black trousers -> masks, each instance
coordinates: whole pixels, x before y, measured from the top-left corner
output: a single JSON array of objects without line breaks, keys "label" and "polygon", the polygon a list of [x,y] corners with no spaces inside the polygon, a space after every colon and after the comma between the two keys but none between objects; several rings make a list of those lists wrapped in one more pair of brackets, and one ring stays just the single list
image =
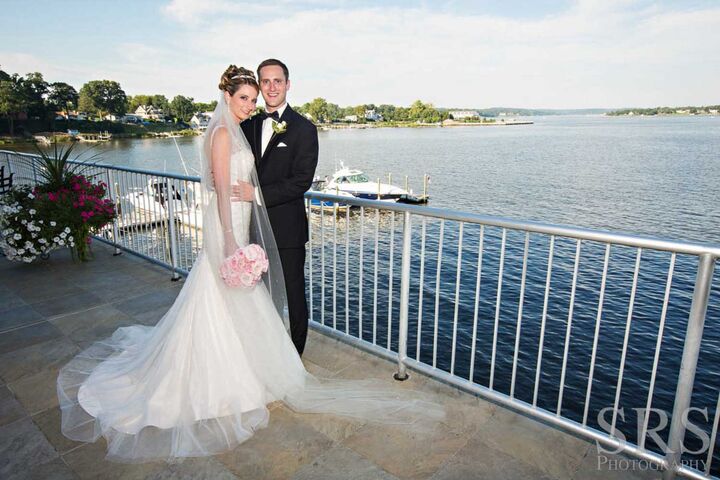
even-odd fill
[{"label": "black trousers", "polygon": [[306,252],[304,247],[298,248],[280,248],[278,249],[283,270],[286,289],[289,313],[290,329],[291,338],[299,354],[303,354],[308,332],[308,312],[305,288],[305,278],[304,269]]}]

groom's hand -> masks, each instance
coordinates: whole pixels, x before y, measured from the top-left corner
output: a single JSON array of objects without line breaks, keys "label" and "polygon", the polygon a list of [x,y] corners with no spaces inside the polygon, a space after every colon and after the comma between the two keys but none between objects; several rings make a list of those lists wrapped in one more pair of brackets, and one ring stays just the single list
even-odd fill
[{"label": "groom's hand", "polygon": [[255,196],[255,189],[250,183],[238,180],[237,183],[232,185],[231,200],[236,202],[243,201],[249,202],[254,200]]}]

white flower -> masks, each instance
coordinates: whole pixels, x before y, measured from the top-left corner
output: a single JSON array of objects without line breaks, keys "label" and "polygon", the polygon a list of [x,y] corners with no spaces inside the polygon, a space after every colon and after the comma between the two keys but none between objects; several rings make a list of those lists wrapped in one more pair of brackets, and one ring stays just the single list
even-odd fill
[{"label": "white flower", "polygon": [[14,233],[13,239],[16,240],[20,240],[22,239],[22,235],[16,233],[15,235]]},{"label": "white flower", "polygon": [[43,238],[40,238],[38,241],[38,243],[42,244],[46,244],[47,242],[47,240]]},{"label": "white flower", "polygon": [[60,240],[59,239],[58,244],[61,246],[65,245],[65,244],[64,240]]},{"label": "white flower", "polygon": [[71,231],[69,227],[66,227],[64,230],[65,233],[70,233]]},{"label": "white flower", "polygon": [[50,221],[50,225],[51,227],[55,227],[56,226],[56,222],[54,221]]},{"label": "white flower", "polygon": [[21,255],[25,253],[25,249],[21,249],[23,248],[19,249],[18,248],[17,253],[19,255]]},{"label": "white flower", "polygon": [[28,224],[27,223],[27,220],[23,219],[22,221],[21,219],[21,223],[24,225]]},{"label": "white flower", "polygon": [[26,249],[30,249],[33,245],[32,242],[28,241],[26,241],[24,245],[25,250]]},{"label": "white flower", "polygon": [[36,210],[34,209],[30,209],[29,212],[30,215],[34,215],[36,214]]},{"label": "white flower", "polygon": [[37,238],[38,234],[34,233],[32,233],[31,236],[33,239]]},{"label": "white flower", "polygon": [[41,224],[44,224],[44,221],[43,220],[39,220],[40,225]]},{"label": "white flower", "polygon": [[72,242],[74,240],[73,237],[74,236],[69,236],[68,239],[68,241]]},{"label": "white flower", "polygon": [[33,199],[36,197],[31,193],[28,193],[28,198]]},{"label": "white flower", "polygon": [[60,241],[60,238],[56,236],[56,237],[53,238],[53,241],[56,243]]},{"label": "white flower", "polygon": [[280,122],[276,122],[273,120],[272,126],[273,130],[276,134],[280,134],[285,132],[287,129],[287,125],[286,121]]},{"label": "white flower", "polygon": [[26,263],[31,263],[33,259],[34,258],[28,257],[23,257],[23,261]]},{"label": "white flower", "polygon": [[59,235],[59,237],[63,239],[66,238],[67,234],[66,232],[61,232]]}]

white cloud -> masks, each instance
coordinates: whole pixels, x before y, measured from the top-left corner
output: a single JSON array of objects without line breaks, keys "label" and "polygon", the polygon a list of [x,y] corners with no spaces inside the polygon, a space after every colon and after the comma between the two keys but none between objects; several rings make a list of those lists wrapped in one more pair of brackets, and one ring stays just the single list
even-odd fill
[{"label": "white cloud", "polygon": [[[515,18],[418,8],[384,7],[358,7],[350,1],[340,9],[328,0],[270,3],[232,2],[228,0],[173,0],[161,10],[177,27],[162,45],[149,45],[141,39],[135,43],[117,45],[112,60],[86,59],[73,67],[75,77],[86,75],[80,83],[93,78],[117,78],[128,93],[184,94],[203,100],[216,98],[219,75],[231,62],[252,68],[268,56],[282,59],[291,67],[291,103],[301,103],[320,96],[338,104],[387,103],[406,105],[418,98],[441,106],[472,107],[505,106],[534,107],[609,107],[720,103],[713,80],[720,77],[720,63],[712,61],[720,44],[720,8],[675,10],[640,0],[580,0],[564,11],[537,18]],[[9,62],[4,54],[1,63],[12,71],[42,71],[62,78],[68,69],[54,66],[52,58],[39,55],[22,57],[16,54]]]}]

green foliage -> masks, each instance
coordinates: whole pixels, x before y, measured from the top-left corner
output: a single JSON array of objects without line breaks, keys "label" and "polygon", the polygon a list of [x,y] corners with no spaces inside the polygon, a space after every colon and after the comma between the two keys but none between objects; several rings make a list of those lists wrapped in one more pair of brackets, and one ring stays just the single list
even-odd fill
[{"label": "green foliage", "polygon": [[77,108],[79,95],[75,88],[66,83],[60,82],[50,84],[49,89],[49,93],[47,97],[47,106],[53,111],[64,111],[67,117],[69,111]]},{"label": "green foliage", "polygon": [[83,111],[88,112],[96,112],[101,119],[107,113],[118,115],[124,115],[126,112],[126,106],[127,98],[125,93],[118,82],[107,80],[94,80],[84,84],[80,91],[79,98],[78,108]]},{"label": "green foliage", "polygon": [[173,116],[185,122],[189,121],[194,113],[194,109],[193,98],[179,95],[173,98],[169,106],[169,113]]},{"label": "green foliage", "polygon": [[68,146],[59,146],[57,141],[54,141],[47,152],[42,150],[36,145],[35,146],[40,158],[40,167],[37,171],[48,191],[57,190],[70,184],[72,177],[79,175],[89,167],[92,160],[96,158],[97,154],[89,158],[85,159],[80,163],[74,163],[80,161],[80,155],[71,160],[70,156],[76,144],[75,141]]}]

